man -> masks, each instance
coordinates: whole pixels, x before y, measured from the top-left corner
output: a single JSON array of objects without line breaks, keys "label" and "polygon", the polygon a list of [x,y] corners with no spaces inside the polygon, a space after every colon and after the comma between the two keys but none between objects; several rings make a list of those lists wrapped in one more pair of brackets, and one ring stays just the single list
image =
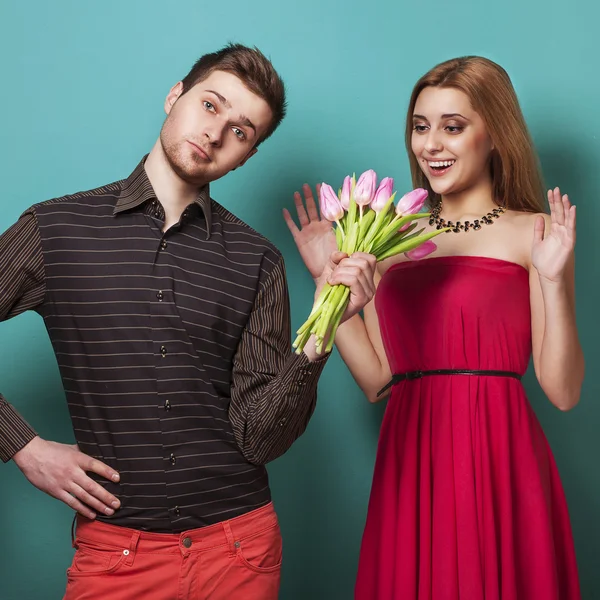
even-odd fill
[{"label": "man", "polygon": [[[209,183],[243,165],[275,130],[285,115],[285,87],[269,61],[256,49],[233,44],[199,59],[187,76],[170,90],[165,103],[166,118],[155,146],[127,179],[93,190],[34,205],[0,239],[0,320],[33,308],[43,317],[57,357],[77,442],[76,448],[41,439],[6,400],[0,397],[0,456],[5,462],[12,458],[32,484],[77,510],[76,551],[68,576],[66,599],[118,599],[231,598],[269,600],[278,597],[282,537],[271,501],[265,464],[284,453],[305,429],[315,406],[317,381],[327,358],[318,356],[311,341],[301,355],[291,353],[289,305],[283,260],[274,246],[209,197]],[[343,269],[338,257],[329,265],[352,291],[346,319],[360,310],[373,296],[373,259],[365,260],[362,269]]]}]

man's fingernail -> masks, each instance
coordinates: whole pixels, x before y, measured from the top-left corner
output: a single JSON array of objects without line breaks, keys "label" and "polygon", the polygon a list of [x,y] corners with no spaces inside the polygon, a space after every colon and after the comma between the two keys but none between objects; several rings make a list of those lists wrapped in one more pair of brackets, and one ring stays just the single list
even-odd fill
[{"label": "man's fingernail", "polygon": [[117,482],[118,482],[120,478],[118,474],[113,474],[112,477],[112,481]]},{"label": "man's fingernail", "polygon": [[106,513],[104,514],[110,515],[114,514],[114,511],[110,508],[106,508],[104,512]]},{"label": "man's fingernail", "polygon": [[111,506],[116,509],[119,507],[119,502],[117,501],[115,501],[111,503]]}]

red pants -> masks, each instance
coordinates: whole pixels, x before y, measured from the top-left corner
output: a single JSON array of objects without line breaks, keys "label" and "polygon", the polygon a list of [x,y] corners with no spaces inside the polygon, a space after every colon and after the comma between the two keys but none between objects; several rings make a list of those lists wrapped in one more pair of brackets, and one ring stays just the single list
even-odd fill
[{"label": "red pants", "polygon": [[276,600],[278,596],[282,555],[282,542],[278,521],[273,506],[269,505],[228,521],[178,534],[155,534],[106,524],[78,517],[74,545],[76,550],[71,567],[67,571],[68,580],[65,600]]}]

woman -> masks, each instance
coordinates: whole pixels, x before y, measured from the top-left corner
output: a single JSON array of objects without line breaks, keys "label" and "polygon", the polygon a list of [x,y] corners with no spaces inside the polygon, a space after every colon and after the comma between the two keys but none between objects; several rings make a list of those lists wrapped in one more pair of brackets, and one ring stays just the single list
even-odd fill
[{"label": "woman", "polygon": [[[427,228],[449,226],[453,229],[435,238],[437,252],[420,262],[398,256],[379,263],[376,298],[363,312],[340,327],[335,341],[343,359],[370,402],[390,395],[381,430],[367,521],[362,544],[356,591],[358,600],[572,600],[580,598],[576,561],[566,501],[551,450],[520,382],[532,354],[537,379],[549,400],[562,411],[577,405],[585,369],[575,321],[574,277],[575,208],[557,188],[547,193],[551,215],[543,215],[543,190],[536,156],[510,78],[500,66],[482,57],[464,57],[439,64],[416,83],[407,115],[406,139],[414,186],[429,189],[432,214]],[[301,229],[297,228],[287,210],[284,214],[302,256],[316,281],[338,282],[325,264],[335,246],[330,223],[319,219],[309,187],[305,186],[306,210],[299,193],[295,198]],[[359,254],[341,260],[348,271],[369,258]]]}]

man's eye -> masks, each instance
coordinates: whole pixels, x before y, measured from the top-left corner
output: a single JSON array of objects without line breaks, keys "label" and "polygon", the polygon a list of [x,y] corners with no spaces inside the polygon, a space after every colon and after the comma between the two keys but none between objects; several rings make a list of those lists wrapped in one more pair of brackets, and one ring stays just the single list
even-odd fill
[{"label": "man's eye", "polygon": [[232,130],[237,137],[242,140],[244,140],[246,137],[244,132],[240,129],[236,127],[232,128]]}]

